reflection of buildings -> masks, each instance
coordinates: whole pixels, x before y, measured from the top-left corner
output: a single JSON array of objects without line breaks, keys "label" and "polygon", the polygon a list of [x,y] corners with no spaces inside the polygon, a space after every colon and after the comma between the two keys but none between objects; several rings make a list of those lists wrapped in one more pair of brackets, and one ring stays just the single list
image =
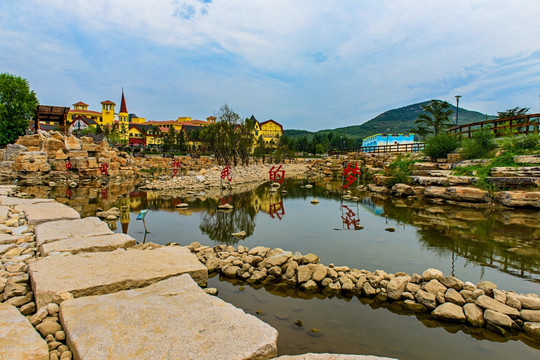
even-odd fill
[{"label": "reflection of buildings", "polygon": [[126,194],[126,197],[122,198],[120,201],[120,221],[122,228],[122,232],[127,235],[130,219],[130,196]]},{"label": "reflection of buildings", "polygon": [[283,203],[282,194],[278,192],[270,192],[266,188],[261,192],[254,192],[250,205],[255,209],[255,213],[261,211],[266,213],[272,217],[281,220],[285,214],[284,204]]}]

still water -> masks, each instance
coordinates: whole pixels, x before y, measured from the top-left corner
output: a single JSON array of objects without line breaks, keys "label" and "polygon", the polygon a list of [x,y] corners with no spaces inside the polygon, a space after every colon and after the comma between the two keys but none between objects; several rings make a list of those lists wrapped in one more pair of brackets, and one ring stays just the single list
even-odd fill
[{"label": "still water", "polygon": [[[348,266],[373,271],[380,268],[388,272],[421,273],[431,266],[465,281],[491,280],[501,289],[540,294],[540,218],[537,210],[502,210],[494,211],[435,205],[374,196],[366,193],[352,193],[359,201],[342,200],[339,183],[322,182],[309,189],[303,187],[307,180],[290,180],[283,185],[288,194],[270,193],[267,183],[242,193],[218,196],[205,194],[172,196],[149,192],[133,191],[133,186],[110,186],[99,189],[75,189],[66,194],[62,188],[54,188],[46,194],[74,207],[85,216],[94,215],[95,209],[117,206],[123,211],[121,220],[110,225],[119,232],[126,232],[140,242],[147,241],[163,244],[175,242],[185,245],[195,241],[212,246],[219,244],[243,245],[250,248],[258,245],[320,255],[322,263]],[[425,315],[404,314],[390,304],[381,305],[368,299],[325,297],[276,286],[254,287],[213,276],[208,285],[220,289],[220,297],[269,323],[280,332],[278,347],[280,354],[295,354],[307,352],[332,352],[370,354],[407,359],[498,358],[538,359],[540,344],[520,334],[504,338],[489,331],[456,324],[440,323]],[[235,205],[235,210],[229,213],[216,211],[216,205],[225,199]],[[149,209],[145,222],[149,232],[145,235],[142,221],[137,221],[136,216],[141,209]],[[244,230],[248,236],[242,240],[231,238],[230,233]],[[188,202],[191,206],[186,210],[175,209],[179,202]],[[317,206],[309,203],[314,197],[320,201]],[[355,225],[363,226],[362,230],[354,230]],[[294,325],[300,319],[302,327]]]}]

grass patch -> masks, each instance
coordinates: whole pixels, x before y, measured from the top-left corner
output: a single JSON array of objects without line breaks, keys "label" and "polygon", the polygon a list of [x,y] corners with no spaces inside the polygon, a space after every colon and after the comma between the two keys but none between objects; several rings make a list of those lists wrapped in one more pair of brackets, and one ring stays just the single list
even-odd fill
[{"label": "grass patch", "polygon": [[416,159],[407,158],[399,156],[397,159],[388,166],[390,179],[388,184],[392,186],[399,183],[410,184],[410,177],[412,174],[412,165],[419,161]]}]

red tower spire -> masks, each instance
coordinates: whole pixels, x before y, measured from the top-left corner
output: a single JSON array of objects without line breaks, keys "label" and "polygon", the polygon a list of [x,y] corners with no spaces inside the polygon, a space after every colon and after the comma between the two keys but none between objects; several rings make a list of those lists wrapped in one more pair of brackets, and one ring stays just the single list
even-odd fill
[{"label": "red tower spire", "polygon": [[125,100],[123,88],[122,91],[122,95],[121,102],[120,113],[127,113],[127,108]]}]

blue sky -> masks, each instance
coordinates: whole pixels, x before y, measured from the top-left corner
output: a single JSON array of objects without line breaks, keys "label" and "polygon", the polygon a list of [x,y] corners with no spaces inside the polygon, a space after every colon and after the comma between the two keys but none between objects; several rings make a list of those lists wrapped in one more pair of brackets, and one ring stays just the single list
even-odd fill
[{"label": "blue sky", "polygon": [[95,110],[100,110],[103,99],[119,103],[123,86],[129,112],[151,120],[168,120],[183,116],[205,119],[226,103],[244,118],[253,115],[260,121],[275,119],[287,129],[315,130],[360,124],[387,110],[435,98],[455,103],[454,95],[461,95],[460,107],[491,114],[517,106],[530,107],[532,112],[540,112],[540,2],[529,0],[361,0],[288,0],[87,0],[10,0],[0,2],[0,70],[27,78],[42,104],[68,106],[82,100]]}]

